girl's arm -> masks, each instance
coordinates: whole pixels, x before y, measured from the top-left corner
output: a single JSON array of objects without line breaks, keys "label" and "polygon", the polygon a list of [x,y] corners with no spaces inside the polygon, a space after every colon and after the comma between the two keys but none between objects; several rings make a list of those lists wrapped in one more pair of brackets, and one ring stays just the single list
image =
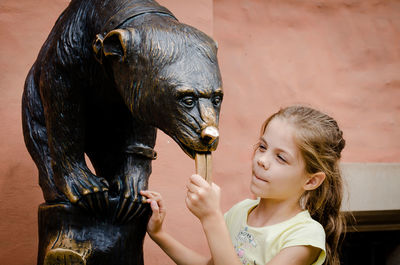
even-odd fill
[{"label": "girl's arm", "polygon": [[285,248],[278,253],[273,259],[265,265],[284,265],[288,264],[299,265],[309,265],[314,263],[317,259],[321,251],[321,249],[315,247],[309,246],[294,246]]},{"label": "girl's arm", "polygon": [[[186,201],[187,206],[192,213],[199,218],[207,238],[213,261],[215,265],[242,265],[235,251],[222,213],[220,209],[220,189],[214,182],[210,185],[200,175],[191,175],[190,182],[187,187],[188,191]],[[321,249],[309,246],[295,246],[288,247],[280,251],[267,265],[309,265],[316,261],[320,253]]]},{"label": "girl's arm", "polygon": [[212,260],[197,253],[183,245],[162,229],[162,226],[166,213],[161,196],[159,193],[151,191],[141,191],[141,194],[147,198],[146,202],[151,204],[152,213],[153,212],[147,227],[147,231],[152,240],[157,243],[160,247],[176,264],[181,265],[213,265]]},{"label": "girl's arm", "polygon": [[213,262],[216,265],[242,265],[233,247],[231,240],[220,206],[220,189],[216,184],[212,183],[211,185],[200,176],[198,175],[192,175],[190,178],[190,182],[187,186],[188,190],[186,201],[187,206],[194,215],[199,218],[206,236],[211,253]]}]

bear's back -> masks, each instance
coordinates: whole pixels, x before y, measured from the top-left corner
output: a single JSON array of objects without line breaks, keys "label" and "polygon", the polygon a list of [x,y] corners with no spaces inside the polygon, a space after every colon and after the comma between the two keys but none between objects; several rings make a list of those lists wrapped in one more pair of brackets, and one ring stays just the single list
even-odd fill
[{"label": "bear's back", "polygon": [[93,68],[93,64],[96,63],[93,54],[92,46],[97,34],[102,34],[104,37],[108,31],[117,28],[138,14],[155,12],[168,14],[173,17],[169,10],[161,6],[157,2],[150,0],[72,0],[69,5],[58,18],[47,39],[40,50],[36,63],[41,65],[38,69],[42,68],[43,64],[53,67],[57,65],[65,70],[80,71],[83,78],[90,73],[86,72]]},{"label": "bear's back", "polygon": [[96,29],[100,27],[101,22],[93,19],[95,12],[93,2],[92,0],[83,1],[81,0],[73,0],[58,18],[56,22],[42,47],[35,63],[40,65],[38,68],[42,70],[50,70],[47,68],[59,67],[64,68],[63,71],[72,68],[76,70],[80,69],[73,67],[77,64],[85,64],[86,61],[92,60],[91,45]]}]

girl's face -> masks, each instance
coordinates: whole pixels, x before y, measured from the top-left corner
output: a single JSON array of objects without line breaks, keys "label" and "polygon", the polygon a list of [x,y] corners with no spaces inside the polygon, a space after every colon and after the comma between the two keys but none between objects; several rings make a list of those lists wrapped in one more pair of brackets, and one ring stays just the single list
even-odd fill
[{"label": "girl's face", "polygon": [[307,180],[307,175],[305,171],[305,163],[295,142],[294,134],[296,129],[292,124],[281,118],[273,118],[268,125],[264,133],[261,137],[253,157],[252,166],[252,178],[250,187],[253,194],[261,198],[271,199],[283,201],[284,200],[294,200],[298,201],[304,191],[303,187]]}]

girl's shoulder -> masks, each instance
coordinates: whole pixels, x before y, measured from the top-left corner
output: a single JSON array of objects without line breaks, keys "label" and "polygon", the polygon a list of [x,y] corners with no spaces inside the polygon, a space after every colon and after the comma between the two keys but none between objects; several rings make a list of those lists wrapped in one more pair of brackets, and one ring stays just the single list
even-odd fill
[{"label": "girl's shoulder", "polygon": [[289,239],[293,242],[300,241],[299,243],[306,239],[307,242],[311,241],[316,244],[311,244],[309,245],[313,245],[317,244],[320,248],[324,249],[325,235],[325,231],[322,225],[311,217],[308,211],[302,211],[294,217],[289,220],[280,224],[285,226],[282,229],[282,235],[285,235],[285,238]]},{"label": "girl's shoulder", "polygon": [[[281,238],[280,243],[280,249],[288,247],[304,245],[306,246],[310,246],[321,249],[321,252],[317,262],[312,264],[322,264],[325,258],[326,254],[325,250],[326,238],[325,231],[322,225],[311,217],[308,211],[302,211],[294,217],[286,222],[282,223],[285,227],[282,227],[279,237]],[[275,229],[278,234],[280,229]]]},{"label": "girl's shoulder", "polygon": [[305,210],[299,213],[291,219],[289,221],[290,223],[300,225],[298,226],[302,226],[304,225],[309,227],[313,227],[320,230],[324,230],[321,224],[317,221],[312,218],[310,214],[307,210]]},{"label": "girl's shoulder", "polygon": [[313,219],[307,210],[306,210],[299,213],[295,216],[287,220],[282,222],[275,225],[273,226],[281,226],[283,231],[292,232],[302,232],[307,231],[313,233],[321,234],[325,234],[323,226],[317,221]]}]

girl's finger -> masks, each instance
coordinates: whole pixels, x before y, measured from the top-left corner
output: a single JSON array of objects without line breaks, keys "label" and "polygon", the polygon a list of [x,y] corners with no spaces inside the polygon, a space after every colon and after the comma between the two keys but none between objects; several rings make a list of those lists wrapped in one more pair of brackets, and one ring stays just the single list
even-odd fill
[{"label": "girl's finger", "polygon": [[160,200],[161,200],[161,195],[159,193],[151,191],[140,191],[140,194],[144,196],[149,199]]},{"label": "girl's finger", "polygon": [[145,198],[150,198],[151,197],[151,193],[148,191],[141,190],[140,193],[141,195],[147,197]]},{"label": "girl's finger", "polygon": [[141,193],[142,195],[147,197],[148,198],[145,202],[150,204],[154,201],[157,205],[157,209],[159,213],[164,213],[166,209],[165,209],[161,194],[156,192],[150,191],[141,191]]},{"label": "girl's finger", "polygon": [[154,198],[154,199],[158,205],[159,211],[160,213],[165,211],[164,205],[161,195],[157,196],[159,197]]},{"label": "girl's finger", "polygon": [[158,205],[156,201],[151,201],[150,204],[153,214],[152,214],[155,218],[159,218],[159,209]]},{"label": "girl's finger", "polygon": [[190,178],[190,182],[200,187],[205,187],[210,185],[208,183],[204,178],[197,174],[193,174]]},{"label": "girl's finger", "polygon": [[193,193],[198,193],[198,192],[200,188],[200,187],[190,182],[190,184],[189,182],[186,186],[188,190],[189,191]]},{"label": "girl's finger", "polygon": [[220,192],[220,188],[217,184],[213,183],[211,183],[211,185],[212,189],[218,192]]},{"label": "girl's finger", "polygon": [[143,197],[142,202],[145,203],[149,203],[151,202],[151,198],[150,195],[149,195],[142,191],[140,191],[140,193]]},{"label": "girl's finger", "polygon": [[153,197],[161,195],[157,192],[148,190],[142,190],[139,192],[143,195],[149,196]]},{"label": "girl's finger", "polygon": [[186,195],[187,199],[189,199],[191,201],[196,201],[198,198],[197,194],[196,194],[192,192],[188,191],[187,193],[187,197]]},{"label": "girl's finger", "polygon": [[188,195],[185,199],[185,202],[188,209],[190,209],[194,206],[193,205],[191,200]]}]

